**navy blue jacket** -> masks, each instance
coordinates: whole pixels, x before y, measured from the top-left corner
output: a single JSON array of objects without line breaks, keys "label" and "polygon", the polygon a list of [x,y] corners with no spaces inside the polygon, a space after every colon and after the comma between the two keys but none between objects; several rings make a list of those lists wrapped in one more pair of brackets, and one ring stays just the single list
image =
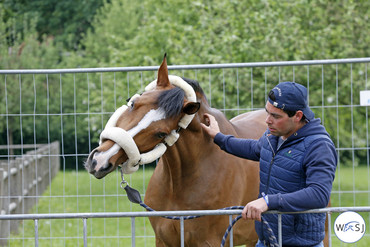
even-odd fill
[{"label": "navy blue jacket", "polygon": [[[259,140],[241,139],[218,133],[213,141],[223,150],[239,157],[260,161],[260,193],[264,192],[269,197],[269,210],[276,210],[288,212],[300,211],[317,208],[323,208],[327,206],[329,201],[337,163],[337,156],[335,147],[324,127],[320,123],[320,119],[314,119],[305,125],[285,141],[282,145],[278,148],[278,137],[272,136],[268,129]],[[291,214],[282,216],[283,224],[283,246],[312,246],[324,240],[325,214]],[[268,221],[276,236],[278,235],[277,215],[265,214],[264,218]],[[256,230],[260,240],[268,240],[262,224],[256,220]]]}]

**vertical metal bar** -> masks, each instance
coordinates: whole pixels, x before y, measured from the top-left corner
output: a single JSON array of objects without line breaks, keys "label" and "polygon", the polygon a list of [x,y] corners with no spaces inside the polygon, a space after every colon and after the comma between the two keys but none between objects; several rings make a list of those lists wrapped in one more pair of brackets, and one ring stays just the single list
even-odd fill
[{"label": "vertical metal bar", "polygon": [[[77,125],[77,98],[76,79],[76,75],[74,72],[73,77],[73,106],[74,126],[74,137],[75,155],[76,177],[76,196],[77,206],[76,211],[79,212],[79,181],[78,170],[79,166],[78,161],[78,146],[77,148],[78,139],[77,132],[78,134]],[[79,236],[79,228],[77,224],[77,236]],[[77,239],[77,245],[79,245],[79,243],[80,239],[78,237]]]},{"label": "vertical metal bar", "polygon": [[331,236],[331,212],[329,212],[327,213],[328,225],[328,231],[329,243],[329,247],[333,246],[332,245]]},{"label": "vertical metal bar", "polygon": [[212,97],[211,82],[211,69],[209,69],[209,76],[208,74],[209,79],[208,83],[209,85],[209,104],[212,108]]},{"label": "vertical metal bar", "polygon": [[282,247],[282,215],[280,214],[278,214],[278,236],[279,246]]},{"label": "vertical metal bar", "polygon": [[251,68],[251,110],[254,110],[253,94],[253,68]]},{"label": "vertical metal bar", "polygon": [[265,98],[264,102],[267,102],[267,67],[265,67],[265,92],[264,96],[265,94]]},{"label": "vertical metal bar", "polygon": [[355,149],[354,130],[354,117],[353,98],[353,67],[351,63],[350,66],[350,72],[351,90],[351,141],[352,147],[351,145],[352,157],[352,176],[353,186],[352,184],[353,191],[352,189],[353,197],[353,205],[356,206],[356,197],[355,174],[355,152],[354,147]]},{"label": "vertical metal bar", "polygon": [[[19,113],[20,133],[21,154],[25,153],[24,152],[23,147],[23,119],[22,114],[23,116],[22,110],[23,112],[22,105],[22,78],[20,73],[19,76]],[[22,164],[21,175],[21,192],[19,196],[23,199],[21,204],[22,208],[22,214],[26,213],[25,212],[25,204],[26,200],[25,196],[26,196],[24,192],[27,185],[25,185],[25,177],[24,179],[25,174],[24,159],[22,159],[21,166]],[[24,231],[25,233],[24,224],[24,219],[22,222],[22,232],[23,236],[22,241],[22,246],[24,246]]]},{"label": "vertical metal bar", "polygon": [[[63,123],[63,91],[62,74],[60,74],[59,77],[60,101],[60,125],[61,133],[60,131],[61,149],[61,155],[63,162],[63,205],[64,213],[66,213],[66,185],[66,180],[65,165],[66,165],[64,153],[64,133],[63,128],[64,130]],[[63,224],[64,222],[64,227],[63,236],[64,246],[66,246],[66,219],[64,219]],[[90,139],[89,141],[89,146],[90,144]],[[89,211],[92,212],[92,209]],[[91,181],[91,176],[90,179]],[[92,204],[91,202],[90,205]]]},{"label": "vertical metal bar", "polygon": [[309,73],[310,75],[309,70],[310,72],[309,67],[309,65],[307,65],[307,92],[308,90],[307,99],[309,106],[310,104],[310,90],[309,83],[310,85]]},{"label": "vertical metal bar", "polygon": [[83,218],[83,246],[86,247],[87,247],[87,219],[85,218]]},{"label": "vertical metal bar", "polygon": [[35,230],[35,247],[38,247],[39,246],[38,239],[38,219],[36,219],[34,220]]},{"label": "vertical metal bar", "polygon": [[[368,125],[369,127],[368,120],[368,111],[369,107],[366,107],[366,142],[366,147],[369,147],[369,130]],[[367,164],[368,182],[370,179],[370,160],[369,153],[368,151],[366,156],[367,158]],[[367,86],[368,80],[367,72],[368,68],[367,69],[367,64],[365,64],[365,90],[368,90]],[[370,196],[368,196],[368,205],[370,205]],[[370,191],[370,184],[368,184],[368,191]],[[369,215],[369,222],[370,220],[370,213]]]},{"label": "vertical metal bar", "polygon": [[[49,187],[49,197],[50,195],[49,202],[49,207],[48,209],[49,213],[52,213],[51,199],[52,193],[52,187],[51,180],[52,182],[51,173],[51,152],[50,145],[51,141],[50,132],[50,97],[49,80],[49,76],[50,75],[46,74],[46,92],[47,102],[46,107],[47,105],[46,114],[47,121],[46,124],[47,129],[48,157],[48,164],[49,170],[48,175],[49,183],[48,181]],[[52,221],[50,221],[49,230],[50,228],[50,235],[51,237],[52,235]],[[50,236],[50,247],[51,246],[53,246],[52,239]]]},{"label": "vertical metal bar", "polygon": [[279,84],[281,81],[281,67],[279,65],[278,69],[279,75]]},{"label": "vertical metal bar", "polygon": [[[340,154],[339,150],[340,146],[340,142],[339,121],[339,87],[338,80],[339,82],[338,69],[338,63],[336,66],[336,110],[337,122],[336,126],[337,132],[337,141],[336,145],[337,151],[338,160],[337,169],[337,176],[336,176],[338,183],[338,191],[340,192],[341,188],[340,186],[341,182],[341,172],[340,167],[341,169],[340,162]],[[339,206],[341,206],[341,193],[339,193],[338,194],[339,202]]]},{"label": "vertical metal bar", "polygon": [[240,108],[239,93],[239,71],[237,67],[236,71],[236,75],[237,79],[236,77],[237,85],[237,113],[239,116],[240,112]]},{"label": "vertical metal bar", "polygon": [[[231,228],[229,235],[230,247],[233,247],[233,228]],[[229,215],[229,224],[231,225],[233,220],[232,217],[232,215]]]},{"label": "vertical metal bar", "polygon": [[[33,137],[35,146],[34,150],[35,156],[34,158],[35,162],[35,180],[37,181],[38,178],[38,160],[36,157],[37,154],[36,153],[37,148],[36,147],[37,142],[36,135],[36,104],[37,100],[36,93],[36,87],[35,74],[33,74],[34,99],[34,103],[33,120],[33,129],[34,135]],[[36,197],[35,199],[36,213],[38,213],[38,201],[37,197],[39,197],[38,189],[38,181],[37,183],[36,181],[35,188],[36,192],[35,193]]]},{"label": "vertical metal bar", "polygon": [[223,68],[222,72],[223,84],[223,112],[226,116],[226,92],[225,77],[225,71]]},{"label": "vertical metal bar", "polygon": [[[87,78],[87,113],[88,131],[88,136],[89,148],[89,152],[91,152],[91,135],[90,110],[90,86],[89,75],[88,73],[86,74]],[[89,193],[90,205],[90,212],[92,212],[92,204],[93,206],[92,199],[92,176],[89,176],[90,194]],[[90,232],[92,232],[93,226],[93,221],[91,221],[90,224]],[[63,174],[65,174],[65,165],[63,164],[64,169]],[[64,156],[64,151],[62,153]],[[63,148],[63,145],[62,146]]]},{"label": "vertical metal bar", "polygon": [[135,237],[135,217],[131,217],[131,233],[132,245],[130,246],[134,247],[136,246]]},{"label": "vertical metal bar", "polygon": [[322,106],[322,110],[321,108],[322,114],[321,118],[322,120],[322,124],[325,125],[325,117],[324,113],[325,105],[324,88],[324,65],[322,65],[322,86],[321,84],[322,88],[321,94]]},{"label": "vertical metal bar", "polygon": [[181,241],[181,247],[184,247],[184,217],[180,217],[180,225]]}]

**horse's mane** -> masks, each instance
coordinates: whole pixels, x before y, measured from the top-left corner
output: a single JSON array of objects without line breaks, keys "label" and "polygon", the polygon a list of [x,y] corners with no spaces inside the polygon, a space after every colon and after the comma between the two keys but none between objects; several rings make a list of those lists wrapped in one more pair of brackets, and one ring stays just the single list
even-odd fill
[{"label": "horse's mane", "polygon": [[[175,87],[175,88],[168,90],[162,92],[158,98],[158,106],[164,109],[164,111],[166,114],[166,118],[172,118],[179,115],[181,112],[183,105],[183,100],[185,96],[185,92],[180,88],[179,87]],[[200,93],[203,95],[205,94],[197,81],[185,78],[181,78],[193,88],[196,93]]]}]

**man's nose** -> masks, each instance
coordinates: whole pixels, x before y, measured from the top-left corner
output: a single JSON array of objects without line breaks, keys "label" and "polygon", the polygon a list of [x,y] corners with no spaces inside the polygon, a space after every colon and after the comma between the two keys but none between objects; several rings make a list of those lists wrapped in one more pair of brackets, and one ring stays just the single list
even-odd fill
[{"label": "man's nose", "polygon": [[267,124],[271,123],[271,116],[268,114],[265,120],[265,121]]}]

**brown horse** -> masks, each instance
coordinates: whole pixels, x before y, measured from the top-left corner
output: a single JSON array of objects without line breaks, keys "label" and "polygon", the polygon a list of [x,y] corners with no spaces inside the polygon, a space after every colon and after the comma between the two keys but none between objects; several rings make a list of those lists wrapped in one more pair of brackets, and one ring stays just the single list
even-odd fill
[{"label": "brown horse", "polygon": [[[166,59],[165,57],[158,71],[158,77],[155,85],[141,95],[132,100],[129,106],[115,113],[115,120],[108,124],[118,131],[110,134],[105,134],[99,147],[92,151],[85,165],[88,171],[96,177],[101,178],[113,171],[122,163],[126,172],[134,172],[137,168],[137,164],[144,163],[141,158],[137,158],[136,153],[145,153],[160,145],[175,130],[181,130],[177,141],[159,152],[164,152],[150,180],[145,197],[145,203],[155,210],[205,210],[216,209],[238,205],[245,205],[250,201],[257,198],[259,183],[259,163],[235,157],[222,151],[202,129],[200,123],[206,123],[204,113],[209,113],[215,116],[223,133],[243,138],[250,138],[257,139],[262,135],[266,128],[264,120],[266,115],[264,110],[250,112],[238,116],[230,121],[219,111],[210,107],[202,90],[197,82],[186,79],[186,83],[194,90],[196,99],[192,99],[183,89],[173,85],[168,74]],[[221,241],[229,222],[228,216],[206,216],[201,218],[185,221],[185,230],[184,234],[185,246],[220,246]],[[180,246],[180,226],[178,221],[155,217],[151,217],[150,221],[154,230],[156,239],[156,246]],[[233,228],[234,245],[256,246],[257,237],[254,228],[254,221],[248,220],[239,220]],[[119,140],[126,138],[133,140],[137,147],[128,151],[121,146],[128,145]],[[185,125],[178,124],[190,115]],[[122,138],[118,136],[123,133]]]}]

